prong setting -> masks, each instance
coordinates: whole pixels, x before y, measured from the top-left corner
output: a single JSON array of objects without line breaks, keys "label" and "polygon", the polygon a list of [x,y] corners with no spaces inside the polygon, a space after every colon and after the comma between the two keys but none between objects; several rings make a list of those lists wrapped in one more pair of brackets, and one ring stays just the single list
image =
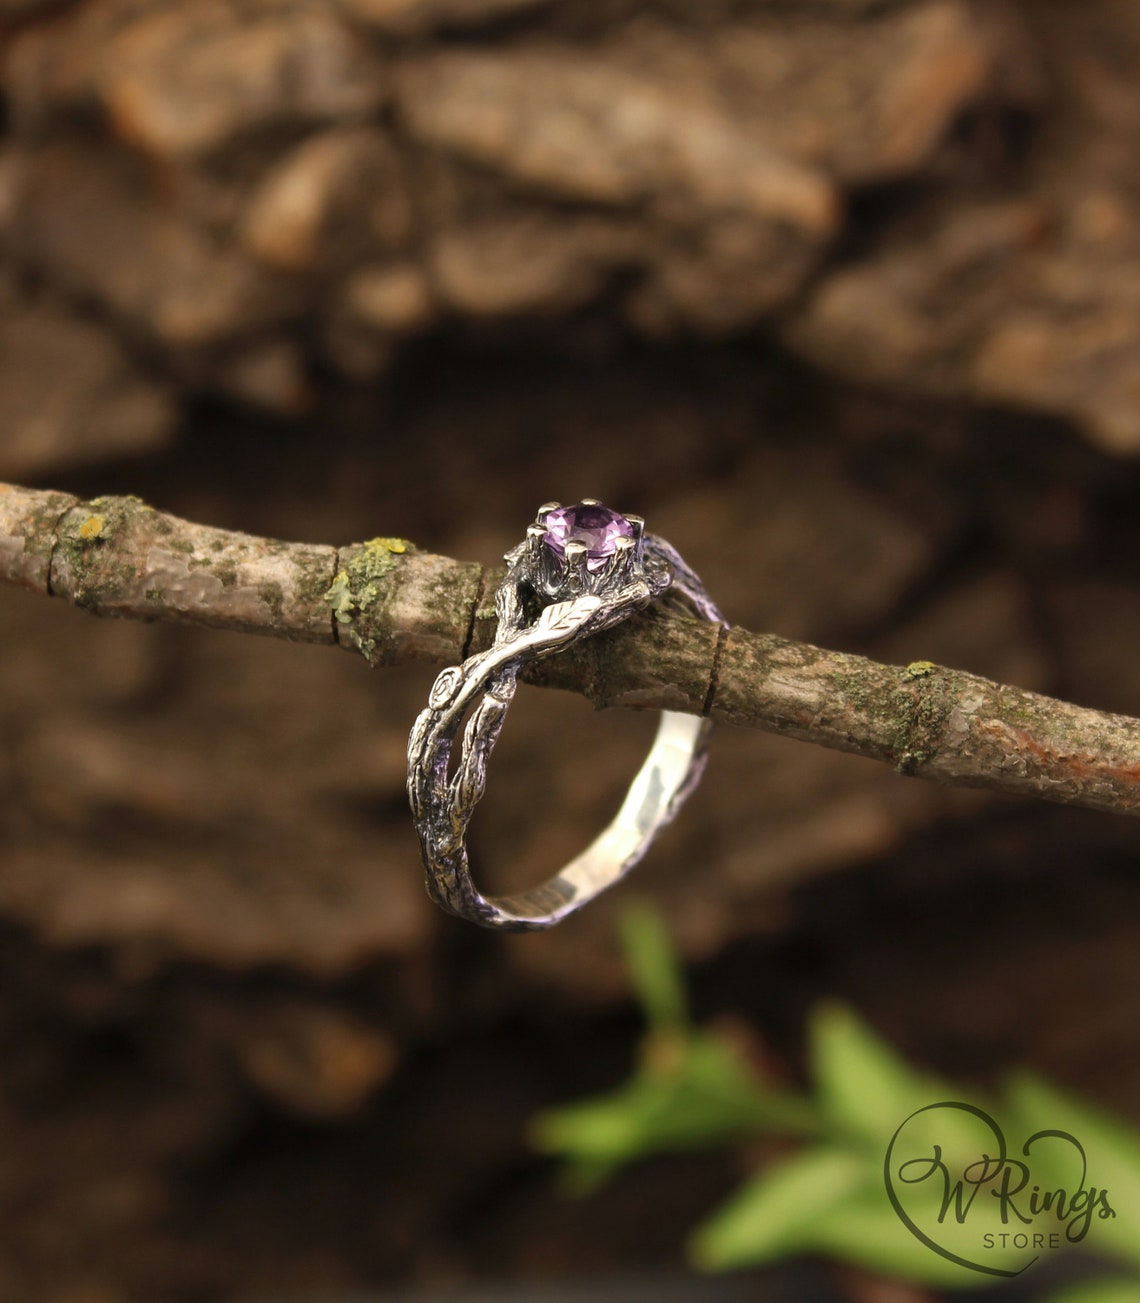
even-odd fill
[{"label": "prong setting", "polygon": [[564,582],[572,594],[580,593],[588,590],[591,577],[587,567],[588,557],[588,547],[582,542],[570,541],[565,544],[565,563]]},{"label": "prong setting", "polygon": [[640,544],[631,539],[620,539],[615,549],[615,554],[609,566],[615,579],[624,582],[642,566],[642,548]]},{"label": "prong setting", "polygon": [[508,564],[544,603],[553,603],[584,594],[611,597],[627,589],[643,586],[654,596],[668,586],[671,577],[667,567],[652,569],[645,555],[645,525],[643,517],[622,515],[605,507],[598,499],[588,498],[566,509],[554,502],[540,506],[534,523],[527,527],[525,540],[507,556]]}]

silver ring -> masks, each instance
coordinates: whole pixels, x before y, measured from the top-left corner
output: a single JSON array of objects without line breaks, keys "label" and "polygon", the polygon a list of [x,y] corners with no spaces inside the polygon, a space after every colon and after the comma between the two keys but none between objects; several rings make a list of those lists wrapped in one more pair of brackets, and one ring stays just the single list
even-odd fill
[{"label": "silver ring", "polygon": [[[525,540],[505,555],[508,571],[496,594],[497,631],[491,648],[439,673],[408,740],[408,795],[421,847],[428,893],[443,909],[486,927],[521,931],[550,927],[621,879],[645,854],[658,832],[670,822],[703,775],[710,722],[705,718],[664,710],[656,738],[615,819],[583,852],[542,885],[508,896],[484,896],[471,879],[465,842],[467,825],[485,789],[488,759],[500,732],[521,671],[530,662],[615,625],[656,599],[686,614],[718,623],[726,622],[697,577],[667,542],[646,532],[641,517],[619,515],[591,498],[567,508],[551,502],[540,508]],[[454,742],[466,718],[456,763],[451,761]]]}]

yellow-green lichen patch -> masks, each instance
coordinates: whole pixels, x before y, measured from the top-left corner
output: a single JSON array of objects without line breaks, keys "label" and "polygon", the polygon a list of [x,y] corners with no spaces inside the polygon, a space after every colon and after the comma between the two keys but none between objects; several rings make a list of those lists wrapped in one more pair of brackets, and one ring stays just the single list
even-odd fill
[{"label": "yellow-green lichen patch", "polygon": [[77,606],[97,611],[113,611],[130,598],[138,583],[137,562],[133,552],[138,513],[144,508],[137,502],[118,496],[97,498],[85,503],[78,503],[60,518],[56,527],[51,564],[51,582],[54,590],[69,597]]},{"label": "yellow-green lichen patch", "polygon": [[406,540],[400,538],[379,536],[364,542],[363,547],[366,554],[373,555],[386,552],[391,554],[402,555],[414,546]]},{"label": "yellow-green lichen patch", "polygon": [[365,612],[375,603],[381,593],[377,584],[397,566],[397,558],[407,553],[413,546],[402,538],[376,537],[365,542],[350,552],[345,566],[356,611]]},{"label": "yellow-green lichen patch", "polygon": [[103,536],[106,529],[106,520],[104,516],[97,514],[92,514],[85,519],[78,529],[78,534],[81,539],[87,541],[97,539]]},{"label": "yellow-green lichen patch", "polygon": [[938,667],[935,663],[927,660],[920,660],[909,663],[905,669],[906,676],[911,679],[918,679],[927,677],[935,673]]},{"label": "yellow-green lichen patch", "polygon": [[403,538],[377,537],[345,550],[343,567],[336,575],[324,595],[338,626],[344,630],[354,645],[371,661],[376,645],[376,637],[361,627],[360,617],[372,612],[384,590],[383,581],[398,564],[398,558],[414,550],[414,546]]},{"label": "yellow-green lichen patch", "polygon": [[351,624],[355,607],[355,602],[351,589],[348,572],[342,569],[334,578],[333,582],[325,594],[325,599],[329,604],[335,619],[339,624]]}]

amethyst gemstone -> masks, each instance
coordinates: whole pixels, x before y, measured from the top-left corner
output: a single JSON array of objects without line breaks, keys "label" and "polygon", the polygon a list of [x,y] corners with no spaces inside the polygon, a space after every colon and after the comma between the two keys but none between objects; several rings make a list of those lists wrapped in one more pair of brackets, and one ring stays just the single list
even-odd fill
[{"label": "amethyst gemstone", "polygon": [[568,542],[582,542],[587,548],[586,568],[592,572],[598,571],[615,552],[618,538],[633,538],[633,527],[623,516],[600,505],[577,504],[572,506],[553,509],[545,517],[547,531],[543,537],[544,544],[560,561],[565,562],[565,547]]}]

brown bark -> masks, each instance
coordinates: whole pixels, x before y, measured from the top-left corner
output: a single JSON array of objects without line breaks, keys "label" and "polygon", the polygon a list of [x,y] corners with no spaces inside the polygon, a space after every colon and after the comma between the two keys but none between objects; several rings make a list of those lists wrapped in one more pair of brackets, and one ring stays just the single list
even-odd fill
[{"label": "brown bark", "polygon": [[[903,774],[1124,813],[1140,812],[1140,720],[1077,706],[927,662],[892,666],[763,633],[712,626],[651,611],[608,633],[533,667],[531,681],[582,693],[596,705],[679,710],[753,727],[889,763]],[[127,497],[80,502],[71,496],[4,485],[0,487],[0,579],[61,598],[98,615],[181,621],[299,641],[352,646],[378,667],[418,660],[445,666],[488,644],[495,627],[491,595],[500,572],[422,552],[404,539],[380,538],[341,549],[263,539],[182,521]]]},{"label": "brown bark", "polygon": [[[699,1162],[631,1174],[609,1201],[555,1208],[542,1172],[519,1175],[518,1120],[558,1096],[570,1099],[628,1071],[627,1045],[581,1005],[628,991],[612,936],[630,891],[651,896],[693,961],[698,1007],[747,1009],[783,1059],[812,1000],[847,997],[915,1061],[958,1080],[1028,1064],[1124,1113],[1138,1100],[1136,824],[895,775],[940,770],[1127,802],[1136,726],[920,662],[904,669],[819,649],[856,645],[879,663],[923,658],[1140,716],[1135,477],[1068,432],[1120,453],[1137,449],[1139,27],[1132,0],[178,0],[0,0],[0,480],[137,490],[187,517],[310,542],[302,548],[188,525],[126,502],[0,496],[4,577],[62,602],[0,586],[1,1119],[6,1181],[3,1296],[37,1303],[370,1290],[575,1268],[652,1272],[719,1195],[726,1175]],[[481,882],[498,891],[533,885],[609,818],[653,731],[651,716],[587,706],[675,702],[760,726],[717,730],[706,783],[633,880],[551,934],[486,941],[430,908],[403,797],[404,738],[437,666],[486,641],[495,572],[381,542],[338,549],[311,543],[395,529],[452,556],[494,558],[542,498],[578,492],[650,513],[741,625],[725,638],[653,615],[539,669],[572,692],[525,692],[512,712],[471,844]],[[319,402],[319,427],[245,421],[217,398],[289,416]],[[381,675],[319,649],[336,639],[395,667]],[[67,602],[124,614],[136,603],[148,617],[80,622]],[[258,641],[155,619],[270,633]]]},{"label": "brown bark", "polygon": [[[132,409],[142,443],[163,439],[174,392],[219,392],[276,413],[303,409],[313,363],[355,378],[380,376],[403,343],[451,320],[561,319],[592,304],[614,329],[656,338],[692,333],[721,337],[760,326],[824,369],[891,388],[1062,415],[1109,449],[1140,447],[1132,371],[1140,222],[1130,177],[1140,98],[1134,71],[1140,26],[1128,0],[1079,5],[916,0],[903,4],[645,6],[636,0],[269,0],[238,6],[203,0],[176,6],[97,0],[81,5],[6,5],[13,24],[0,39],[0,83],[11,117],[0,151],[0,262],[16,275],[19,311],[80,311],[124,371],[119,385],[158,394]],[[29,472],[0,435],[0,474]],[[83,456],[84,422],[63,421]]]}]

